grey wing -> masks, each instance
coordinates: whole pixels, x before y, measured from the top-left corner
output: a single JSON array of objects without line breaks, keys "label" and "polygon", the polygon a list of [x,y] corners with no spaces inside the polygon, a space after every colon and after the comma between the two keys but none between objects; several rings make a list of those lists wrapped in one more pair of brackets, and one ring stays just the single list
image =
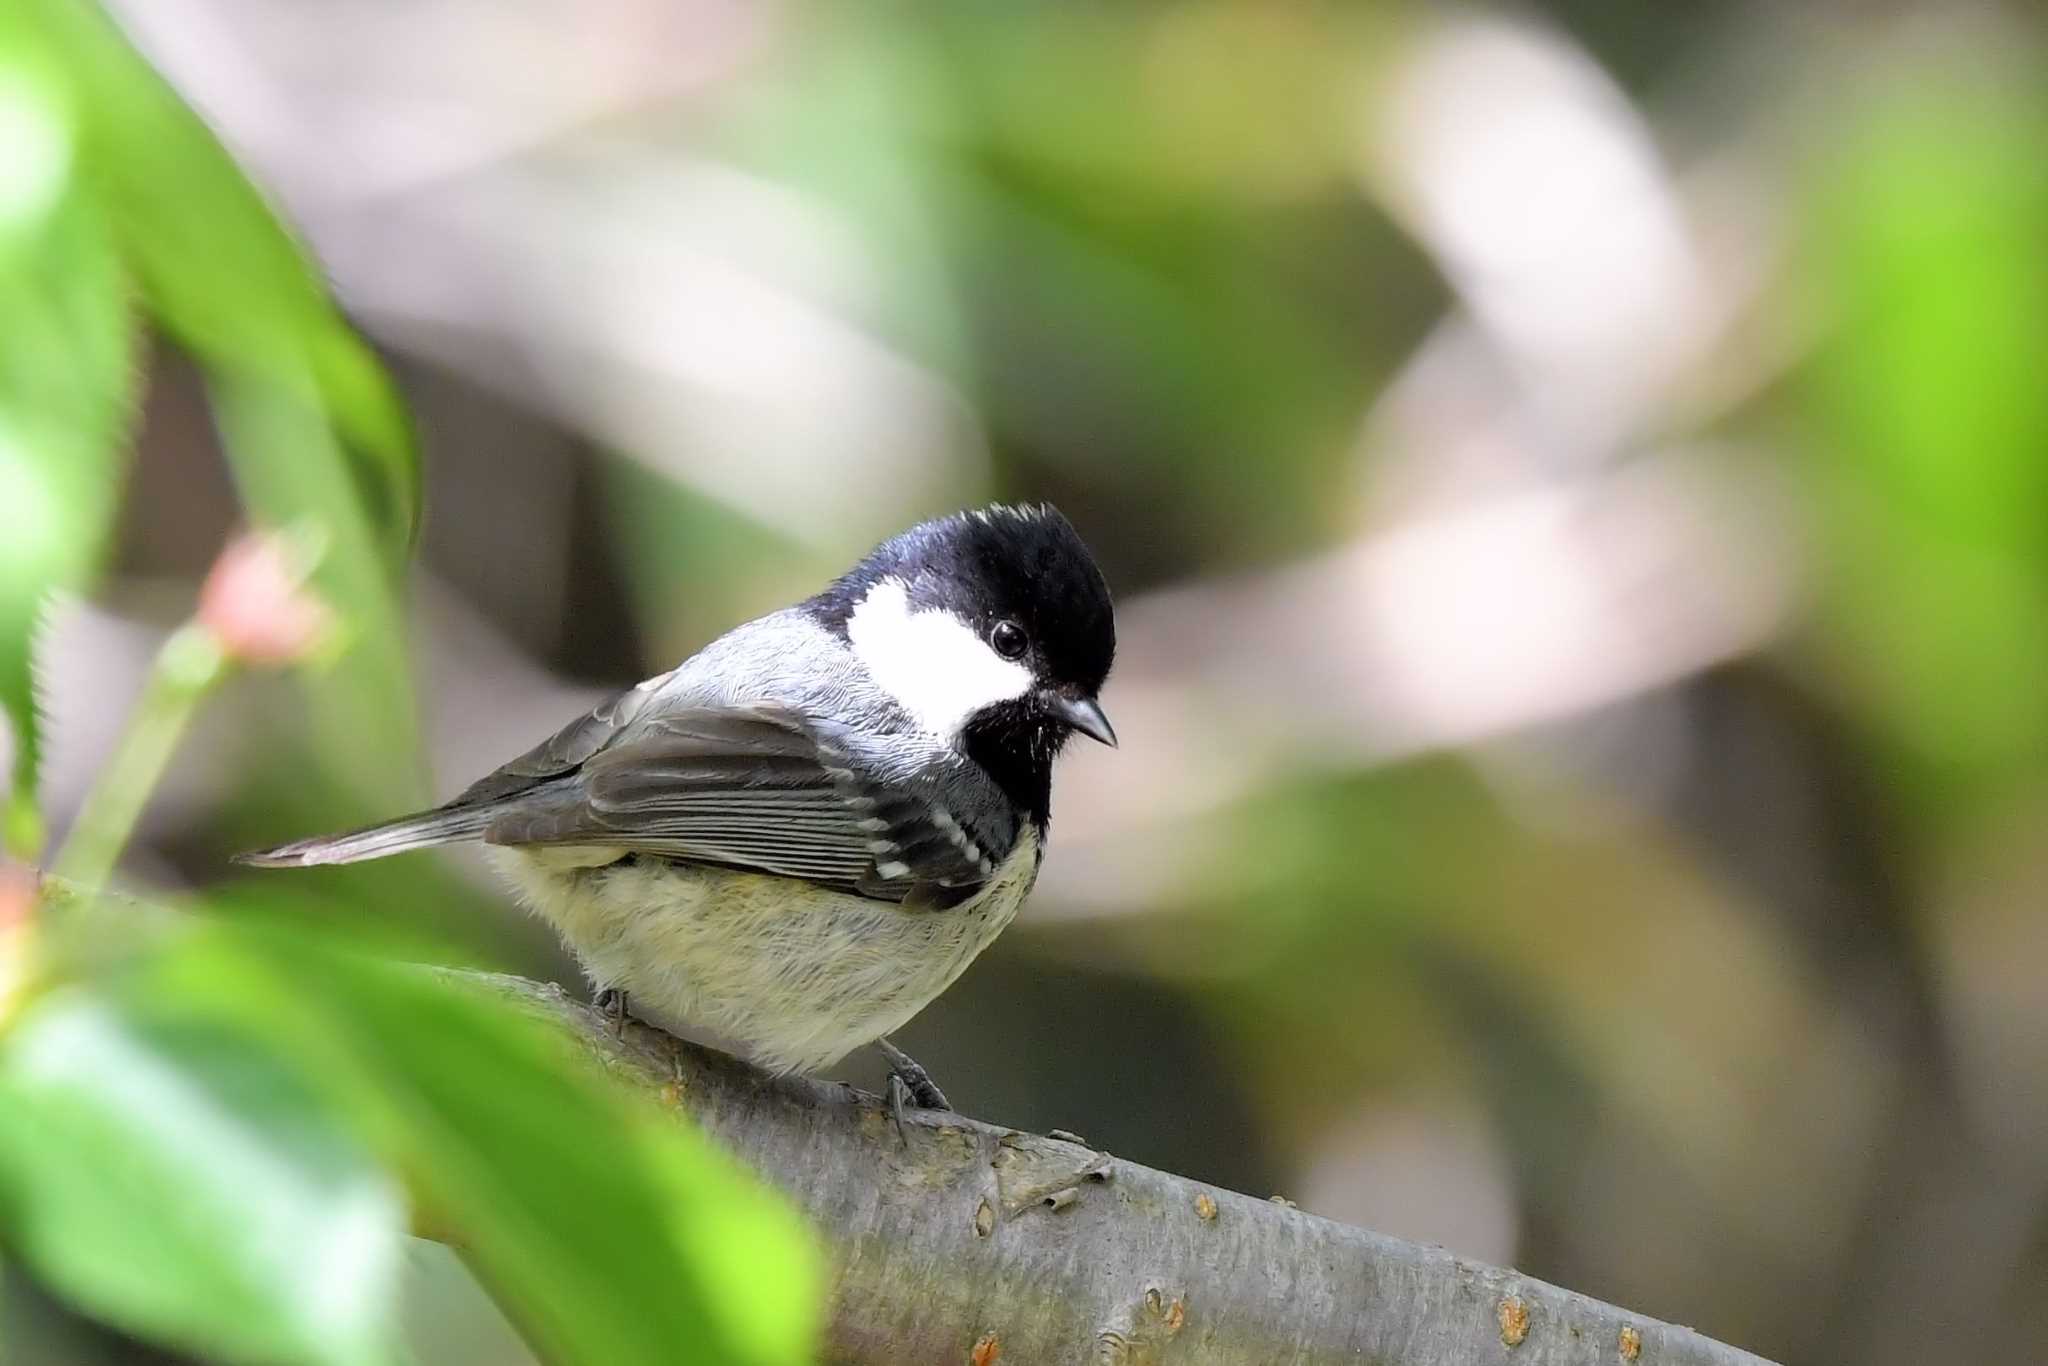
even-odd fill
[{"label": "grey wing", "polygon": [[447,804],[451,807],[467,807],[497,801],[530,789],[543,782],[573,773],[635,720],[673,674],[659,675],[610,697],[533,748],[474,783]]},{"label": "grey wing", "polygon": [[1004,851],[987,848],[994,838],[971,832],[936,800],[928,785],[863,780],[840,747],[817,734],[787,707],[763,706],[679,708],[641,721],[624,735],[614,727],[582,760],[569,759],[586,740],[569,729],[549,743],[557,753],[526,764],[561,763],[556,775],[509,802],[484,830],[486,842],[511,845],[595,845],[795,878],[882,900],[952,904],[986,882]]}]

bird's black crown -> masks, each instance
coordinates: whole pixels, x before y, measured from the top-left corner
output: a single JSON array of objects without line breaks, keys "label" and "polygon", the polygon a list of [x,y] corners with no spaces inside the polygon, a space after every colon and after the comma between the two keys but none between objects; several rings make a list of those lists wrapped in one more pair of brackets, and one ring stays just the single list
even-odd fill
[{"label": "bird's black crown", "polygon": [[1013,621],[1024,628],[1029,643],[1025,661],[1043,684],[1094,697],[1110,672],[1115,650],[1113,607],[1107,584],[1091,553],[1066,517],[1048,504],[1014,506],[995,505],[926,522],[883,543],[808,605],[821,620],[843,632],[848,617],[868,591],[884,577],[903,581],[913,610],[947,609],[985,635],[1000,621]]}]

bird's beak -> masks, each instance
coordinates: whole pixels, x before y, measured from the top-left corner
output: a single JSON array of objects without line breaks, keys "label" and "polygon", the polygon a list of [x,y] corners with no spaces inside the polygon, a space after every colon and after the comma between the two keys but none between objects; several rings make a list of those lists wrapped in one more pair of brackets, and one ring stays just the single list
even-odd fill
[{"label": "bird's beak", "polygon": [[1097,702],[1091,698],[1076,698],[1054,695],[1051,700],[1054,710],[1065,722],[1080,732],[1101,743],[1113,748],[1117,747],[1118,741],[1110,722]]}]

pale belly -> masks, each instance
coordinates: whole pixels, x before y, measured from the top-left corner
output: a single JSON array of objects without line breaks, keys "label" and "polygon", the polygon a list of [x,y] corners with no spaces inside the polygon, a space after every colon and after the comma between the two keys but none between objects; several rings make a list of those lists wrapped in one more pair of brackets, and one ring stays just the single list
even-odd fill
[{"label": "pale belly", "polygon": [[707,1032],[774,1071],[815,1071],[901,1026],[944,990],[1007,927],[1037,876],[1038,843],[1028,830],[985,889],[972,900],[946,910],[920,910],[811,888],[799,899],[781,878],[642,859],[592,868],[590,851],[499,850],[498,864],[526,903],[554,925],[596,985],[628,991],[635,1011],[690,1031]]}]

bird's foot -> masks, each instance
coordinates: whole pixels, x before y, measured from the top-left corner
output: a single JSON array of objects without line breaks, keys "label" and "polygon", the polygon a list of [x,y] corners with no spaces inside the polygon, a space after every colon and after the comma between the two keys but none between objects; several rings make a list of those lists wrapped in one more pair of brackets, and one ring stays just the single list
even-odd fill
[{"label": "bird's foot", "polygon": [[606,987],[597,992],[593,1000],[593,1006],[607,1018],[614,1038],[622,1040],[629,1011],[629,995],[626,990],[614,987]]},{"label": "bird's foot", "polygon": [[947,1111],[953,1109],[949,1101],[925,1068],[887,1039],[877,1040],[877,1045],[890,1063],[892,1080],[900,1084],[909,1103],[920,1109]]},{"label": "bird's foot", "polygon": [[904,1116],[906,1108],[929,1110],[950,1111],[953,1107],[925,1068],[885,1037],[876,1042],[890,1064],[889,1097],[892,1114],[900,1140],[907,1144]]}]

